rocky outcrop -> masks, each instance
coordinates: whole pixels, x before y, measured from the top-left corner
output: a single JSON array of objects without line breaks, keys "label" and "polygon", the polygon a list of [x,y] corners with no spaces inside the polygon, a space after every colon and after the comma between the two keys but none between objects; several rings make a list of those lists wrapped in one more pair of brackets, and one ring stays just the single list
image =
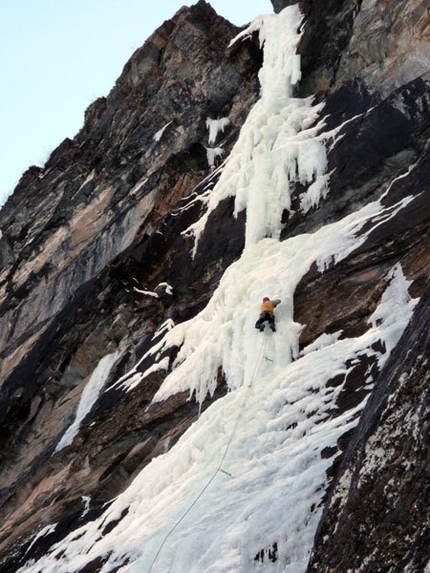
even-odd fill
[{"label": "rocky outcrop", "polygon": [[[420,109],[428,110],[429,101],[429,84],[420,78],[393,92],[391,96],[370,110],[356,114],[358,105],[363,102],[361,93],[356,97],[350,86],[342,88],[328,97],[325,110],[329,127],[344,119],[346,123],[329,155],[329,168],[332,172],[329,199],[319,210],[318,214],[290,222],[297,227],[295,232],[306,232],[324,222],[335,221],[356,209],[358,205],[379,199],[389,187],[391,192],[381,200],[386,209],[392,209],[401,198],[411,197],[411,201],[401,216],[381,222],[377,229],[367,236],[361,247],[322,275],[315,268],[305,277],[296,292],[296,314],[299,322],[307,325],[302,334],[302,343],[308,343],[316,335],[346,327],[351,335],[358,335],[366,329],[366,322],[384,288],[384,277],[393,264],[400,262],[406,275],[414,281],[410,291],[413,296],[421,296],[426,285],[429,269],[429,213],[430,189],[427,182],[430,174],[427,139],[428,130],[430,126],[428,113],[421,114]],[[402,101],[402,112],[398,111]]]},{"label": "rocky outcrop", "polygon": [[[192,11],[180,11],[174,20],[168,21],[132,56],[113,90],[106,99],[97,100],[87,111],[85,125],[73,141],[65,140],[52,154],[43,169],[32,168],[24,175],[4,210],[0,221],[4,254],[10,264],[2,270],[1,281],[3,288],[2,354],[9,357],[2,365],[5,376],[15,348],[35,325],[48,320],[60,310],[80,286],[91,279],[139,236],[151,234],[157,222],[210,173],[207,157],[208,137],[207,118],[229,117],[228,129],[217,143],[227,153],[250,106],[256,100],[258,87],[256,76],[260,55],[250,44],[238,53],[234,65],[226,54],[228,43],[234,33],[232,26],[215,14],[205,2],[199,2]],[[25,303],[31,286],[32,308],[37,308],[37,316],[32,315]],[[216,21],[217,33],[211,32]]]},{"label": "rocky outcrop", "polygon": [[428,518],[429,490],[429,372],[430,339],[428,325],[430,317],[430,290],[426,289],[414,316],[380,378],[379,386],[372,395],[347,451],[338,475],[317,536],[317,541],[308,572],[340,572],[351,570],[356,572],[393,571],[426,571],[429,557],[430,526]]},{"label": "rocky outcrop", "polygon": [[[346,327],[350,336],[364,332],[366,322],[383,288],[384,275],[394,262],[400,262],[405,273],[413,282],[409,293],[422,298],[411,324],[382,372],[351,442],[331,471],[333,488],[316,536],[314,551],[308,570],[316,573],[425,571],[428,563],[428,514],[424,507],[428,505],[428,397],[424,388],[428,379],[428,333],[425,325],[428,309],[429,245],[429,149],[428,144],[430,88],[428,66],[430,53],[428,39],[429,11],[424,2],[395,3],[343,2],[336,11],[328,4],[315,10],[312,2],[302,4],[307,14],[302,45],[304,77],[300,92],[315,91],[324,99],[328,128],[345,122],[341,132],[344,137],[336,142],[329,155],[331,175],[330,197],[312,223],[334,220],[391,190],[383,201],[389,210],[401,198],[413,198],[403,215],[382,222],[366,239],[359,249],[322,275],[312,270],[296,290],[296,318],[307,326],[301,335],[304,345],[318,333],[333,332]],[[361,387],[355,378],[350,385],[349,401]],[[296,223],[298,232],[312,228],[310,222],[301,220]],[[337,445],[339,453],[345,450],[347,441]],[[340,411],[346,406],[339,400]]]},{"label": "rocky outcrop", "polygon": [[[165,402],[151,403],[167,372],[158,369],[127,394],[116,381],[134,369],[143,373],[154,365],[151,356],[141,360],[159,340],[166,324],[185,322],[205,307],[226,268],[242,254],[246,213],[234,218],[232,200],[225,198],[211,214],[193,259],[193,238],[185,231],[201,216],[207,196],[219,177],[219,165],[228,155],[251,108],[259,96],[258,74],[263,54],[255,38],[227,47],[239,30],[214,12],[208,3],[201,0],[164,23],[131,58],[108,97],[96,100],[87,110],[84,125],[74,139],[65,139],[42,167],[30,167],[0,213],[0,349],[1,371],[0,402],[0,568],[4,573],[17,571],[24,559],[38,558],[57,540],[100,513],[103,506],[124,489],[152,458],[169,449],[198,416],[199,406],[183,391]],[[305,214],[298,208],[303,187],[297,183],[291,212],[286,213],[281,240],[312,232],[380,199],[386,214],[371,230],[363,226],[361,245],[340,262],[333,261],[323,272],[314,265],[298,285],[294,297],[295,321],[303,326],[300,342],[303,348],[324,333],[342,332],[349,337],[362,335],[387,285],[386,274],[398,263],[411,284],[409,295],[422,298],[410,326],[381,373],[374,361],[357,364],[337,404],[339,414],[369,391],[365,379],[371,370],[377,383],[356,433],[343,436],[331,474],[326,506],[309,571],[405,571],[424,572],[426,557],[426,492],[427,406],[428,303],[430,194],[429,131],[429,11],[424,0],[393,2],[338,0],[324,3],[302,0],[303,32],[300,48],[303,75],[295,94],[324,103],[320,116],[328,142],[329,193]],[[58,449],[60,438],[73,421],[83,391],[99,363],[108,354],[113,365],[106,383],[108,389],[87,413],[73,442]],[[220,371],[215,394],[202,405],[206,408],[227,390]],[[34,533],[55,522],[56,529],[33,544]],[[210,122],[225,118],[214,139],[210,135]],[[173,347],[164,355],[169,369],[178,349]],[[276,12],[293,2],[272,0]],[[99,571],[103,564],[95,562],[88,571]]]},{"label": "rocky outcrop", "polygon": [[419,77],[428,78],[429,62],[429,15],[427,2],[420,0],[394,2],[389,0],[383,3],[373,0],[365,2],[357,1],[332,1],[322,6],[311,0],[302,0],[301,6],[306,18],[301,49],[303,56],[303,70],[306,76],[301,88],[314,93],[323,90],[337,88],[344,83],[353,80],[363,81],[376,98],[385,98],[395,89]]}]

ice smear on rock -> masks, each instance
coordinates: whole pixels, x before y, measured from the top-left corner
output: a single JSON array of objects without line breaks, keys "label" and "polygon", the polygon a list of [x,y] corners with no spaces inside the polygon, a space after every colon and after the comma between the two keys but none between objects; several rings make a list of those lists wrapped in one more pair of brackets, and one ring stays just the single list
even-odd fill
[{"label": "ice smear on rock", "polygon": [[66,431],[60,441],[57,445],[55,451],[57,452],[72,443],[79,430],[82,421],[89,412],[96,401],[107,379],[112,368],[121,356],[121,352],[115,352],[106,356],[101,359],[83,390],[74,421],[70,427]]}]

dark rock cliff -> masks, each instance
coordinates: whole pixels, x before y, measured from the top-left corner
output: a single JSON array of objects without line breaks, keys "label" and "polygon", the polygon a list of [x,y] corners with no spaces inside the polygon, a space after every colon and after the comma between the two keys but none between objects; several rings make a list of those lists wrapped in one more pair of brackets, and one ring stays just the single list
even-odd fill
[{"label": "dark rock cliff", "polygon": [[429,561],[430,529],[428,510],[430,500],[429,481],[430,474],[429,437],[430,404],[429,383],[430,332],[428,327],[430,316],[430,289],[427,289],[416,309],[415,314],[380,377],[380,384],[371,397],[349,446],[339,472],[317,536],[317,542],[308,572],[341,572],[349,570],[360,572],[389,571],[425,571]]},{"label": "dark rock cliff", "polygon": [[[303,78],[299,90],[304,95],[315,91],[325,102],[329,126],[346,121],[345,136],[329,154],[330,166],[336,170],[331,180],[331,198],[320,210],[320,221],[330,220],[376,197],[391,184],[390,204],[410,194],[415,197],[406,213],[373,231],[359,250],[323,275],[309,275],[297,289],[297,312],[300,322],[305,323],[304,339],[316,329],[322,332],[345,325],[345,317],[352,333],[360,332],[367,313],[374,305],[382,274],[393,261],[400,261],[406,274],[414,281],[409,292],[422,297],[413,319],[382,372],[339,469],[333,469],[333,488],[316,535],[314,551],[308,570],[317,573],[427,571],[429,559],[429,516],[428,411],[429,343],[427,317],[429,310],[429,209],[430,201],[429,126],[430,76],[428,72],[430,17],[428,6],[422,2],[328,2],[317,8],[315,2],[304,1],[301,6],[307,18],[301,45]],[[320,307],[316,314],[312,312],[318,299]],[[300,229],[307,223],[297,223]]]},{"label": "dark rock cliff", "polygon": [[[125,350],[114,374],[119,375],[141,359],[156,328],[169,317],[182,322],[197,312],[209,299],[224,269],[239,255],[243,246],[243,218],[230,218],[231,204],[222,204],[206,231],[205,245],[193,260],[190,255],[191,242],[181,234],[200,214],[199,196],[212,187],[218,175],[207,159],[208,137],[207,118],[229,117],[229,125],[215,142],[227,155],[259,90],[257,74],[261,64],[261,50],[252,42],[241,45],[231,54],[227,45],[239,30],[217,14],[202,0],[189,9],[183,9],[161,26],[131,58],[108,97],[96,100],[86,111],[84,126],[73,140],[65,140],[52,154],[43,168],[30,167],[0,213],[2,266],[0,283],[1,293],[1,482],[0,498],[2,521],[0,534],[1,560],[10,559],[19,548],[18,539],[27,540],[40,523],[61,518],[68,523],[82,510],[82,496],[91,495],[97,508],[121,491],[139,468],[157,454],[168,435],[171,445],[197,416],[198,406],[184,394],[160,408],[156,406],[142,418],[142,409],[149,403],[162,378],[156,374],[148,385],[121,398],[117,391],[95,410],[96,427],[82,432],[73,447],[52,457],[58,438],[71,423],[82,389],[101,357],[115,350],[121,340]],[[163,284],[174,284],[174,295],[168,294]],[[215,240],[221,233],[227,240]],[[156,292],[157,298],[142,291]]]},{"label": "dark rock cliff", "polygon": [[[207,303],[224,271],[243,250],[245,214],[232,218],[232,201],[224,200],[210,217],[195,258],[191,258],[192,240],[182,233],[201,216],[204,195],[216,184],[218,163],[228,155],[251,108],[259,96],[258,74],[263,56],[255,37],[228,49],[229,42],[239,31],[201,0],[194,7],[184,8],[159,28],[131,58],[110,94],[95,101],[87,110],[84,125],[73,140],[65,139],[42,167],[30,167],[0,213],[0,373],[0,571],[16,571],[24,558],[39,557],[51,543],[84,522],[80,519],[86,498],[92,497],[88,520],[128,485],[139,470],[176,441],[198,415],[198,407],[184,392],[163,403],[150,404],[165,375],[158,371],[127,395],[113,386],[93,408],[72,444],[55,453],[59,438],[70,425],[84,386],[102,356],[121,350],[108,384],[132,368],[151,346],[155,330],[169,318],[179,323],[196,315]],[[334,0],[324,3],[302,0],[303,34],[299,48],[302,58],[302,79],[296,90],[298,98],[313,94],[324,104],[325,130],[340,129],[329,151],[330,191],[317,209],[287,217],[282,239],[316,230],[383,196],[384,207],[394,215],[381,220],[355,252],[322,273],[313,267],[295,290],[295,321],[304,325],[300,343],[306,345],[323,333],[341,330],[353,337],[362,333],[385,288],[387,271],[399,262],[410,285],[410,295],[422,298],[409,327],[379,377],[356,432],[339,443],[339,450],[309,572],[424,572],[428,558],[428,367],[428,305],[430,190],[429,115],[430,89],[429,10],[424,0],[393,2]],[[229,124],[214,143],[225,153],[211,166],[207,119],[229,118]],[[363,363],[357,367],[338,409],[364,391],[366,371],[376,365]],[[27,549],[36,530],[52,522],[59,523],[54,533]],[[225,392],[225,382],[220,372],[217,392],[203,407]],[[408,196],[411,202],[396,216],[395,204]],[[276,13],[293,2],[272,0]],[[388,454],[378,459],[381,448]]]}]

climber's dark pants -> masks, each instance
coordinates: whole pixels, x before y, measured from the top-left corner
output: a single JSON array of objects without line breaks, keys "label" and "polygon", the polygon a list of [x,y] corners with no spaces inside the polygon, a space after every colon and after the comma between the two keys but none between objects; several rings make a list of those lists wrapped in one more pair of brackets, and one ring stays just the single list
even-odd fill
[{"label": "climber's dark pants", "polygon": [[269,324],[271,329],[275,331],[275,318],[273,313],[269,312],[265,312],[261,313],[259,318],[255,324],[255,328],[256,328],[260,330],[264,330],[264,323],[266,320]]}]

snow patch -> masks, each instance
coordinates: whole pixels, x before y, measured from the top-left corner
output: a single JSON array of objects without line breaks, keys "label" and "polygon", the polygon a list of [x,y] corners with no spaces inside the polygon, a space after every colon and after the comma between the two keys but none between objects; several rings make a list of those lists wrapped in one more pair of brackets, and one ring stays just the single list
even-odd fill
[{"label": "snow patch", "polygon": [[169,284],[166,282],[161,282],[163,283],[159,283],[155,288],[155,290],[160,289],[158,288],[164,289],[164,292],[168,295],[173,295],[173,287]]},{"label": "snow patch", "polygon": [[318,337],[315,341],[305,347],[300,354],[302,357],[311,352],[322,350],[324,348],[337,342],[337,341],[342,334],[342,331],[338,331],[332,334],[328,334],[324,333]]},{"label": "snow patch", "polygon": [[380,370],[385,363],[390,353],[397,343],[419,299],[411,299],[408,290],[412,282],[407,280],[404,275],[400,264],[396,264],[387,275],[385,279],[389,284],[387,288],[384,292],[380,303],[375,311],[368,320],[374,329],[380,324],[384,324],[383,333],[381,339],[385,346],[386,352],[380,355],[378,362]]},{"label": "snow patch", "polygon": [[26,551],[26,553],[28,553],[39,539],[48,535],[54,532],[55,531],[58,524],[56,523],[47,526],[40,530],[35,536]]},{"label": "snow patch", "polygon": [[212,148],[208,147],[205,147],[206,151],[208,164],[212,171],[215,167],[215,160],[217,157],[221,157],[225,150],[221,147]]},{"label": "snow patch", "polygon": [[154,134],[153,139],[155,142],[159,142],[164,133],[164,132],[168,126],[172,124],[172,121],[170,121],[164,125],[161,129]]},{"label": "snow patch", "polygon": [[159,299],[159,295],[156,292],[145,290],[138,289],[137,287],[133,287],[133,290],[138,293],[143,295]]}]

